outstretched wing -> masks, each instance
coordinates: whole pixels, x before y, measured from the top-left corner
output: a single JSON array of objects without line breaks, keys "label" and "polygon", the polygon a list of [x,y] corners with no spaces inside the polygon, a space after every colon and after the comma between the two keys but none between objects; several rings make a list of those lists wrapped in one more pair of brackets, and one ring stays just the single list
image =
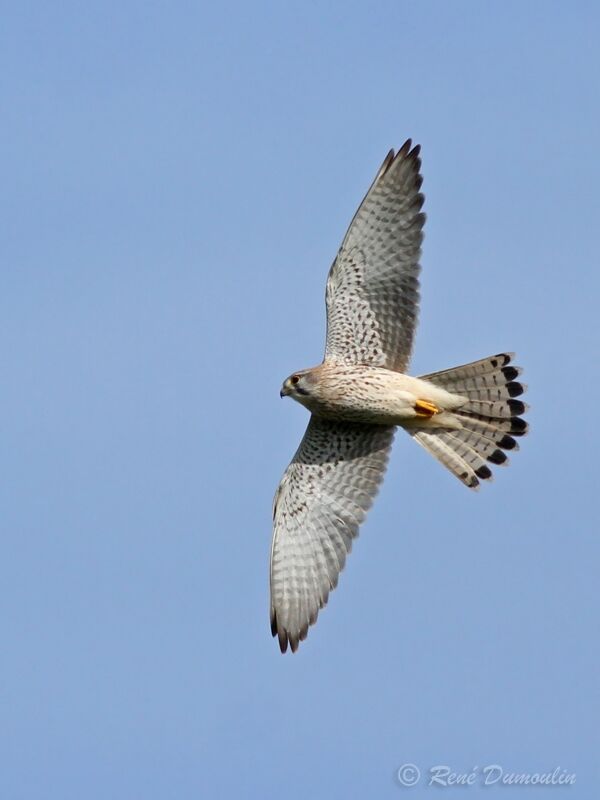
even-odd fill
[{"label": "outstretched wing", "polygon": [[308,627],[316,621],[319,609],[326,604],[330,589],[335,587],[352,543],[383,479],[395,428],[331,421],[313,416],[298,450],[286,471],[275,495],[273,511],[274,526],[271,556],[271,627],[273,636],[278,636],[281,651],[285,652],[289,643],[293,652],[307,635]]},{"label": "outstretched wing", "polygon": [[390,151],[352,221],[330,271],[326,288],[327,328],[325,360],[348,364],[367,364],[404,372],[410,357],[418,314],[420,257],[425,215],[420,211],[425,198],[419,191],[421,184],[419,146],[412,148],[409,139],[396,154]]}]

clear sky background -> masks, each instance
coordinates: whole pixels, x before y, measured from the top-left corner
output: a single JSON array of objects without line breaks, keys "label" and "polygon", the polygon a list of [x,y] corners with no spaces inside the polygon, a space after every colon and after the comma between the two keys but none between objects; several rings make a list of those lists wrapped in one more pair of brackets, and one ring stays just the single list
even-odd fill
[{"label": "clear sky background", "polygon": [[[600,12],[595,2],[74,3],[6,3],[0,33],[1,128],[0,409],[0,797],[13,800],[251,797],[320,798],[434,796],[434,788],[402,789],[395,776],[401,764],[448,765],[458,773],[496,763],[509,771],[540,772],[560,767],[578,775],[572,789],[446,789],[447,796],[596,797],[599,785],[598,672],[598,291],[600,148]],[[422,309],[412,370],[426,373],[513,348],[529,382],[531,434],[492,485],[472,494],[400,432],[387,478],[335,592],[298,654],[282,656],[267,627],[271,497],[308,421],[304,408],[278,397],[283,377],[323,357],[325,277],[348,223],[387,150],[410,136],[423,147],[426,224],[422,280]]]}]

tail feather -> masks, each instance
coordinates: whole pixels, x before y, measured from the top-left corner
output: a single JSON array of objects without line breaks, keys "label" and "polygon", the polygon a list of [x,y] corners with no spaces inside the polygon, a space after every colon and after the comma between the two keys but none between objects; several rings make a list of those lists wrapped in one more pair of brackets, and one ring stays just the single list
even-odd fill
[{"label": "tail feather", "polygon": [[520,416],[527,410],[526,404],[516,398],[525,391],[525,385],[515,380],[521,373],[521,369],[510,364],[514,354],[504,353],[452,369],[426,375],[421,378],[452,393],[466,398],[466,402],[452,413],[454,421],[459,423],[459,428],[426,427],[426,422],[422,427],[409,431],[414,438],[465,484],[471,488],[477,488],[480,479],[490,480],[493,474],[486,462],[497,465],[509,463],[505,451],[518,451],[518,445],[514,437],[525,435],[528,425]]},{"label": "tail feather", "polygon": [[472,467],[464,461],[454,448],[441,438],[439,430],[423,430],[419,431],[409,431],[415,440],[421,445],[442,464],[466,485],[471,488],[477,488],[479,481]]},{"label": "tail feather", "polygon": [[510,399],[500,400],[487,400],[469,399],[469,402],[459,409],[464,413],[469,412],[487,419],[509,419],[513,417],[519,417],[528,410],[528,406],[523,402],[519,400]]},{"label": "tail feather", "polygon": [[480,455],[475,448],[470,446],[462,436],[460,431],[444,431],[440,435],[443,440],[450,447],[471,467],[477,477],[483,479],[491,479],[492,475],[490,468],[486,465],[486,459]]},{"label": "tail feather", "polygon": [[[495,374],[508,366],[514,357],[515,353],[502,353],[470,363],[434,373],[421,376],[423,380],[430,380],[440,386],[444,387],[458,384],[462,386],[470,379],[476,379],[481,376]],[[514,379],[511,373],[509,380]],[[512,370],[519,368],[511,367]]]},{"label": "tail feather", "polygon": [[[496,424],[492,424],[475,416],[469,416],[457,414],[462,428],[460,432],[463,434],[465,442],[471,446],[476,447],[481,441],[481,447],[486,449],[477,450],[487,458],[488,454],[492,454],[495,448],[499,447],[504,450],[510,450],[516,452],[519,448],[519,444],[513,436],[522,435],[522,431],[513,432],[512,436],[501,428]],[[500,423],[500,420],[493,420],[493,423]]]},{"label": "tail feather", "polygon": [[487,416],[472,412],[464,413],[462,408],[454,412],[454,413],[464,427],[477,424],[478,421],[487,426],[492,425],[495,430],[499,432],[505,432],[514,436],[524,436],[528,431],[528,423],[523,419],[519,417],[513,417],[506,419],[495,418],[491,419]]}]

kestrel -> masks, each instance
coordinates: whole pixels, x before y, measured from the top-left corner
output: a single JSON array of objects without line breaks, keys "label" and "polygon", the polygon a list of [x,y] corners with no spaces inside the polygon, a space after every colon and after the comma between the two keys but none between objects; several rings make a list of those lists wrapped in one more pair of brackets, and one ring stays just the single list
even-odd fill
[{"label": "kestrel", "polygon": [[290,396],[312,413],[305,435],[277,490],[273,505],[274,525],[270,564],[271,629],[284,653],[288,646],[295,652],[335,587],[353,540],[382,482],[396,426],[405,430],[468,487],[473,489],[493,475],[487,462],[497,465],[507,463],[506,450],[517,450],[516,437],[527,433],[527,423],[521,418],[527,406],[517,398],[526,388],[516,379],[522,370],[512,364],[513,353],[501,353],[472,363],[415,378],[404,374],[409,362],[418,314],[420,257],[424,223],[420,149],[408,140],[396,154],[390,150],[352,221],[331,268],[326,287],[327,330],[324,360],[319,366],[294,372],[283,384],[281,396]]}]

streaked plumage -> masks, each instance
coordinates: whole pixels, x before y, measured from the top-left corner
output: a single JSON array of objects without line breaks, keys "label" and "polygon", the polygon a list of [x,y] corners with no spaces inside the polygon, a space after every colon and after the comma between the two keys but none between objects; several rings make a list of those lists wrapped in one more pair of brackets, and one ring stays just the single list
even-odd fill
[{"label": "streaked plumage", "polygon": [[524,435],[528,426],[521,417],[527,407],[517,398],[525,389],[516,379],[521,371],[512,365],[512,354],[501,354],[456,368],[416,378],[403,374],[410,359],[418,313],[420,259],[423,223],[419,146],[412,149],[410,140],[395,154],[390,151],[351,223],[329,274],[326,293],[327,329],[325,356],[322,365],[292,374],[283,385],[281,395],[289,395],[309,409],[312,415],[305,435],[278,488],[273,505],[274,529],[271,556],[271,627],[283,653],[289,645],[294,652],[335,587],[351,545],[383,479],[396,426],[401,426],[470,489],[492,476],[489,464],[506,464],[506,450],[517,450],[516,436]]}]

